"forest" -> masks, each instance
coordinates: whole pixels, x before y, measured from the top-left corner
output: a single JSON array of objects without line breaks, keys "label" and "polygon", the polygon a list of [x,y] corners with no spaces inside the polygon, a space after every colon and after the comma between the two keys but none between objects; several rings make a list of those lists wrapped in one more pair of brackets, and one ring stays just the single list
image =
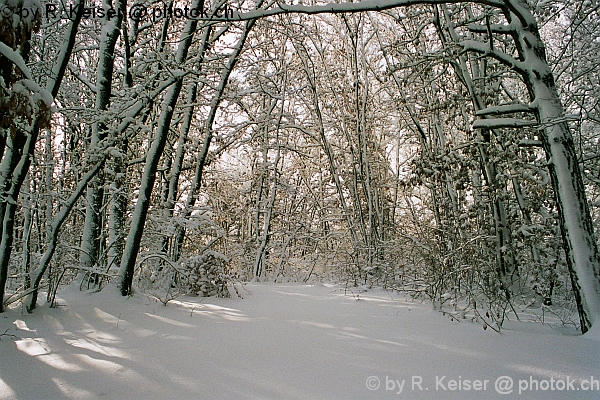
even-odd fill
[{"label": "forest", "polygon": [[598,0],[369,0],[353,1],[193,0],[139,0],[67,1],[0,0],[0,312],[20,304],[33,314],[42,295],[52,307],[63,284],[74,282],[87,291],[116,285],[115,298],[141,292],[167,303],[182,295],[235,297],[242,282],[337,282],[348,288],[375,286],[430,301],[436,309],[474,316],[499,331],[507,318],[519,318],[523,310],[535,309],[585,333],[600,322],[600,260],[597,234],[600,230],[600,7]]}]

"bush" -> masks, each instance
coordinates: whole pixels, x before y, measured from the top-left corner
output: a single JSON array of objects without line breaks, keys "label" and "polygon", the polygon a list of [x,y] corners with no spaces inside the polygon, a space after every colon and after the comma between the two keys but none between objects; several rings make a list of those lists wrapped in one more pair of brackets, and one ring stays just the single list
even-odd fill
[{"label": "bush", "polygon": [[207,297],[213,296],[222,297],[231,297],[227,285],[234,280],[229,265],[230,259],[223,254],[213,251],[208,251],[201,255],[194,256],[182,261],[182,267],[188,274],[188,278],[189,292],[200,296]]}]

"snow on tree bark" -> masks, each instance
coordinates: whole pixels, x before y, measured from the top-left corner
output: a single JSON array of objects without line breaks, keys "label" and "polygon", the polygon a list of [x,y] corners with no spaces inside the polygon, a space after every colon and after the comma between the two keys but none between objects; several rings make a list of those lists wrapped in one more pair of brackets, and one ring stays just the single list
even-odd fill
[{"label": "snow on tree bark", "polygon": [[[119,36],[122,19],[126,9],[126,0],[117,0],[114,7],[117,11],[115,17],[102,20],[103,24],[101,32],[96,83],[96,102],[95,109],[99,113],[98,118],[103,121],[102,113],[109,107],[112,90],[116,43]],[[97,261],[100,249],[100,236],[102,220],[101,212],[104,194],[102,176],[96,176],[87,188],[85,220],[81,243],[81,255],[80,260],[84,268],[92,268]],[[107,135],[105,124],[99,122],[93,125],[90,147],[92,151]],[[112,8],[112,0],[105,7]]]},{"label": "snow on tree bark", "polygon": [[[565,112],[559,97],[552,72],[546,60],[545,46],[540,36],[536,20],[531,13],[526,2],[522,0],[505,0],[508,9],[506,15],[511,27],[507,32],[513,34],[521,53],[522,60],[517,60],[485,44],[469,41],[463,42],[464,49],[489,55],[512,68],[523,77],[533,101],[528,107],[535,110],[538,121],[542,128],[540,138],[547,156],[549,169],[559,214],[559,220],[567,263],[578,308],[582,333],[586,332],[595,324],[600,322],[600,261],[582,177],[575,150],[573,138],[565,118]],[[514,120],[516,126],[521,125],[520,120]]]},{"label": "snow on tree bark", "polygon": [[[138,199],[131,220],[131,225],[124,249],[119,271],[119,285],[122,296],[130,295],[132,291],[133,274],[150,202],[151,195],[156,178],[157,167],[165,147],[170,124],[173,116],[174,109],[179,97],[183,83],[183,77],[179,77],[170,88],[164,100],[156,131],[152,139],[152,143],[148,152],[140,186]],[[178,48],[176,56],[176,61],[179,66],[184,63],[193,40],[198,22],[194,20],[188,20],[181,36],[182,40]],[[200,7],[200,1],[195,1],[193,7]]]}]

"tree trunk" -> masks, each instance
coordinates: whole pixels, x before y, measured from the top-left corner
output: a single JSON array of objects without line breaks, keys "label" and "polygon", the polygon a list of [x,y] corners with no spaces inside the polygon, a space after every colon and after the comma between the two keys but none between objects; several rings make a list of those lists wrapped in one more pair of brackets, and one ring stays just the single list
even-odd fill
[{"label": "tree trunk", "polygon": [[[255,20],[248,20],[238,41],[229,57],[227,62],[220,75],[220,80],[211,104],[209,113],[204,125],[205,135],[203,143],[196,166],[194,178],[192,184],[185,207],[181,214],[180,218],[185,219],[190,217],[197,200],[199,190],[201,186],[203,172],[212,138],[212,127],[230,75],[233,70],[245,43],[248,35],[255,24]],[[176,253],[176,257],[180,257],[185,236],[185,228],[179,225],[175,239],[174,250]],[[260,7],[263,1],[259,1],[255,7]]]},{"label": "tree trunk", "polygon": [[269,241],[269,231],[271,227],[271,221],[275,199],[276,197],[278,181],[278,166],[280,158],[280,150],[277,148],[277,154],[273,164],[273,183],[269,197],[264,219],[262,237],[257,251],[253,271],[255,281],[259,279],[264,269],[263,266],[266,259],[266,248]]},{"label": "tree trunk", "polygon": [[59,234],[62,226],[66,220],[77,201],[83,193],[90,180],[96,175],[103,165],[103,160],[95,165],[82,177],[74,191],[61,207],[50,227],[50,234],[45,251],[40,260],[38,268],[32,272],[32,285],[33,291],[26,307],[29,313],[36,308],[37,302],[37,298],[40,284],[43,276],[50,263],[56,249]]},{"label": "tree trunk", "polygon": [[108,240],[107,269],[120,265],[122,257],[124,245],[124,216],[127,208],[128,198],[127,194],[125,193],[126,187],[125,183],[126,179],[126,167],[121,159],[113,160],[113,169],[115,177],[110,188],[112,196],[112,201],[109,209],[108,222]]},{"label": "tree trunk", "polygon": [[[540,138],[547,156],[549,169],[557,205],[565,255],[578,308],[582,333],[587,332],[592,326],[600,321],[600,261],[582,176],[577,159],[573,138],[565,118],[565,111],[558,94],[551,69],[546,59],[545,46],[541,39],[536,21],[524,0],[504,0],[507,7],[504,11],[511,28],[508,32],[513,37],[520,56],[519,61],[497,49],[492,49],[490,45],[472,41],[466,41],[462,43],[465,50],[486,54],[509,66],[522,76],[532,100],[530,107],[534,109],[541,127]],[[487,31],[486,27],[477,28]]]},{"label": "tree trunk", "polygon": [[[102,119],[101,115],[109,106],[112,89],[115,58],[115,49],[117,40],[120,34],[121,23],[126,7],[126,0],[116,0],[115,9],[119,10],[115,17],[104,20],[100,42],[99,56],[96,81],[97,83],[96,104],[95,108],[99,115],[96,117]],[[84,268],[92,268],[98,261],[100,246],[100,238],[102,218],[101,213],[104,195],[102,176],[97,175],[90,184],[87,190],[86,203],[86,213],[81,245],[82,250],[80,260]],[[92,129],[92,136],[89,148],[91,151],[107,136],[106,127],[103,123],[95,123]],[[109,9],[113,4],[108,4]]]},{"label": "tree trunk", "polygon": [[[28,173],[30,164],[35,150],[35,146],[40,129],[40,120],[35,116],[26,139],[24,133],[18,129],[13,142],[13,148],[5,154],[2,163],[2,181],[0,181],[0,190],[4,191],[7,199],[0,205],[0,218],[2,218],[0,252],[0,312],[3,312],[3,300],[8,269],[8,264],[12,249],[12,243],[16,203],[22,185]],[[51,94],[54,99],[57,95],[75,42],[75,38],[82,15],[83,7],[78,7],[81,12],[77,13],[66,34],[66,44],[62,47],[52,71],[46,83],[46,88]],[[8,171],[4,166],[9,166]],[[79,1],[78,5],[83,4]],[[18,154],[19,159],[15,158]]]},{"label": "tree trunk", "polygon": [[344,216],[347,228],[352,239],[354,249],[357,251],[360,245],[359,239],[354,222],[352,218],[352,213],[347,203],[339,173],[339,168],[335,159],[335,155],[332,147],[327,138],[318,94],[317,83],[316,77],[309,61],[309,55],[307,50],[303,44],[296,44],[295,48],[300,57],[304,71],[308,81],[310,90],[312,103],[317,120],[317,125],[319,130],[320,144],[327,157],[331,178],[335,184],[338,197]]},{"label": "tree trunk", "polygon": [[[165,207],[167,217],[171,218],[174,214],[174,210],[178,192],[179,180],[181,174],[185,153],[185,149],[194,112],[194,104],[197,94],[197,83],[188,84],[188,93],[186,101],[187,107],[184,112],[183,120],[181,124],[177,148],[170,174],[168,192]],[[176,240],[171,249],[171,257],[174,261],[178,261],[180,255]],[[166,251],[168,238],[165,238],[164,246]]]},{"label": "tree trunk", "polygon": [[[164,100],[157,128],[149,150],[146,156],[146,161],[140,187],[139,194],[131,221],[131,225],[124,249],[119,272],[119,284],[122,296],[131,295],[134,270],[150,202],[151,195],[156,178],[156,171],[166,143],[170,125],[183,83],[183,78],[179,77],[170,88]],[[197,20],[188,20],[182,35],[182,40],[178,48],[175,61],[180,65],[185,62],[197,25]],[[194,7],[200,6],[200,0],[194,1]]]},{"label": "tree trunk", "polygon": [[565,115],[555,88],[539,80],[539,82],[534,82],[534,93],[539,102],[538,108],[540,123],[548,125],[541,137],[547,156],[549,169],[557,203],[561,230],[568,267],[579,313],[582,333],[586,332],[595,324],[600,323],[600,263],[596,241],[582,177],[571,132],[566,122],[555,122]]},{"label": "tree trunk", "polygon": [[565,111],[558,94],[552,72],[546,60],[545,46],[540,37],[536,21],[524,0],[505,0],[512,12],[508,21],[517,25],[516,32],[519,46],[524,58],[522,72],[533,100],[532,105],[536,108],[538,120],[543,128],[540,137],[547,155],[549,169],[556,199],[565,254],[579,313],[582,333],[586,332],[595,324],[600,323],[600,260],[581,171],[578,162],[572,135],[565,118]]}]

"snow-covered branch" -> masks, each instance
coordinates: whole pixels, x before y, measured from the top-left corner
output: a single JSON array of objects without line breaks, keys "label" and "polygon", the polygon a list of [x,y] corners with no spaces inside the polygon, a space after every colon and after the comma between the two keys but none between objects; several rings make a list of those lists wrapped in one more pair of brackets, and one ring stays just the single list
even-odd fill
[{"label": "snow-covered branch", "polygon": [[26,79],[33,80],[31,72],[27,66],[26,66],[25,62],[21,56],[4,43],[0,41],[0,53],[16,66],[16,67],[20,69]]},{"label": "snow-covered branch", "polygon": [[[335,3],[331,3],[311,6],[299,5],[291,5],[280,3],[278,7],[267,9],[261,9],[240,13],[235,13],[233,20],[248,20],[262,18],[270,16],[290,13],[309,14],[338,13],[352,13],[370,11],[384,11],[399,7],[430,4],[431,5],[451,3],[468,3],[464,0],[453,0],[449,1],[437,0],[363,0],[356,3],[351,2]],[[500,7],[504,5],[503,1],[489,0],[479,0],[475,3],[496,7]]]},{"label": "snow-covered branch", "polygon": [[495,115],[499,115],[515,113],[520,112],[533,112],[534,110],[532,107],[526,104],[506,104],[508,105],[491,106],[476,112],[476,116]]},{"label": "snow-covered branch", "polygon": [[516,27],[512,24],[507,25],[501,24],[492,24],[488,27],[484,25],[476,24],[470,24],[466,26],[471,32],[478,33],[488,33],[490,30],[492,33],[505,34],[511,34],[516,32]]},{"label": "snow-covered branch", "polygon": [[474,121],[473,126],[474,129],[486,129],[509,128],[517,128],[530,127],[539,124],[535,121],[523,119],[509,118],[494,118],[492,119],[481,119]]},{"label": "snow-covered branch", "polygon": [[489,43],[484,43],[473,40],[466,40],[459,43],[465,51],[470,51],[489,56],[499,61],[522,75],[526,75],[526,67],[524,63],[515,59],[511,56],[504,52],[496,49],[491,49]]}]

